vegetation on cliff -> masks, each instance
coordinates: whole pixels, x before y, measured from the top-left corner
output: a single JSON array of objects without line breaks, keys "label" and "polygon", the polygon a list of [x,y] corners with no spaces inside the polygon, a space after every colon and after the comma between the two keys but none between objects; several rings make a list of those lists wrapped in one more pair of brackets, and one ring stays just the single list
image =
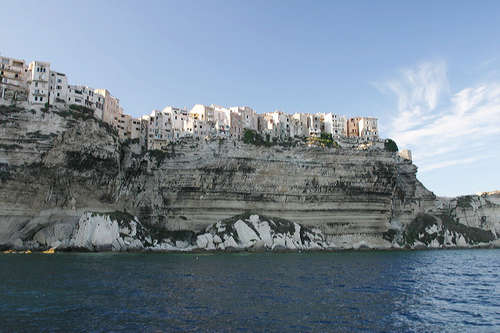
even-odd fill
[{"label": "vegetation on cliff", "polygon": [[389,138],[385,140],[384,145],[386,151],[394,152],[398,152],[398,147],[395,141]]},{"label": "vegetation on cliff", "polygon": [[439,215],[438,217],[431,215],[422,213],[417,215],[415,219],[408,225],[403,235],[405,243],[409,245],[414,245],[417,241],[429,246],[436,239],[439,245],[445,245],[445,237],[447,233],[451,238],[451,243],[458,244],[458,237],[463,237],[467,244],[474,244],[490,242],[495,239],[495,236],[489,231],[473,227],[471,227],[458,223],[449,215],[445,214]]}]

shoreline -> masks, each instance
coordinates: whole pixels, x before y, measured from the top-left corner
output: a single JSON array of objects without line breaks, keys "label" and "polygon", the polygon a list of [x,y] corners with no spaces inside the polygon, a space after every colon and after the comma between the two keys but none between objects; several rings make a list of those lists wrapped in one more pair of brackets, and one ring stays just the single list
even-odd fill
[{"label": "shoreline", "polygon": [[14,249],[3,250],[0,254],[65,254],[69,253],[82,254],[91,253],[95,254],[100,253],[127,254],[125,253],[146,254],[184,254],[189,255],[200,254],[205,255],[246,253],[251,254],[260,254],[264,253],[271,254],[315,253],[357,252],[407,252],[420,251],[443,250],[463,250],[500,249],[500,245],[490,244],[483,244],[469,247],[444,247],[440,248],[428,247],[421,247],[411,248],[407,247],[375,248],[357,248],[321,249],[305,249],[301,250],[283,249],[276,250],[264,249],[241,249],[219,250],[204,250],[202,249],[188,250],[143,249],[139,250],[114,251],[110,250],[97,251],[77,249],[63,249],[59,250],[55,249],[50,253],[43,252],[51,249],[41,250],[12,250]]}]

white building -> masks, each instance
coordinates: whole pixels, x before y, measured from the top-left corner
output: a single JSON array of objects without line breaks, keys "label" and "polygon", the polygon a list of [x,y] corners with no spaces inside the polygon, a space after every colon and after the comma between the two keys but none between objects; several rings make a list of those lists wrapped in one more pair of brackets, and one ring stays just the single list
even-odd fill
[{"label": "white building", "polygon": [[262,135],[264,140],[271,142],[273,139],[278,137],[278,126],[276,126],[274,118],[272,114],[273,113],[265,113],[267,114],[262,114],[258,115],[258,132]]},{"label": "white building", "polygon": [[188,131],[189,125],[189,112],[185,109],[170,106],[166,106],[162,111],[162,113],[169,114],[171,119],[172,127],[172,140],[176,141],[177,140],[183,137],[188,136],[189,130]]},{"label": "white building", "polygon": [[[196,120],[196,124],[192,123],[192,126],[198,126],[202,126],[203,131],[199,131],[201,136],[201,132],[209,134],[217,135],[216,120],[216,114],[214,106],[207,106],[200,104],[196,104],[189,113],[189,116],[195,120]],[[204,125],[200,125],[203,121]]]},{"label": "white building", "polygon": [[215,132],[217,136],[226,137],[230,135],[231,119],[231,113],[230,109],[220,106],[213,104],[209,106],[214,109],[214,122]]},{"label": "white building", "polygon": [[215,118],[214,117],[215,108],[211,106],[207,106],[200,104],[196,104],[191,110],[189,113],[196,119],[198,119],[207,122],[214,122]]},{"label": "white building", "polygon": [[290,115],[280,111],[275,111],[266,115],[272,116],[275,135],[273,135],[281,140],[285,140],[291,137],[295,137],[295,129],[292,125],[292,120],[291,122],[292,117]]},{"label": "white building", "polygon": [[377,122],[378,122],[376,118],[364,117],[360,117],[359,123],[358,124],[359,132],[359,136],[371,140],[376,140],[378,137],[378,126]]},{"label": "white building", "polygon": [[50,74],[49,81],[50,99],[49,104],[61,103],[67,103],[69,95],[69,87],[67,78],[65,74],[54,71],[51,71]]},{"label": "white building", "polygon": [[308,117],[308,115],[304,113],[296,113],[291,117],[294,124],[295,130],[295,136],[305,137],[309,136]]},{"label": "white building", "polygon": [[67,102],[69,105],[76,104],[74,105],[84,106],[91,109],[95,109],[95,96],[94,89],[87,86],[79,85],[68,85],[68,97]]},{"label": "white building", "polygon": [[171,116],[170,113],[162,112],[157,110],[153,110],[150,116],[143,116],[142,119],[147,121],[145,125],[143,122],[143,129],[142,129],[145,133],[140,134],[146,136],[146,148],[149,150],[161,149],[165,149],[168,144],[173,140],[173,136]]},{"label": "white building", "polygon": [[324,128],[324,132],[330,134],[334,137],[341,137],[346,136],[347,130],[347,117],[338,115],[331,113],[327,113],[323,115]]},{"label": "white building", "polygon": [[34,61],[29,64],[28,73],[28,79],[27,79],[29,90],[28,101],[32,104],[44,104],[49,102],[49,83],[50,67],[50,63],[46,62]]},{"label": "white building", "polygon": [[323,115],[319,114],[308,114],[307,117],[307,125],[309,132],[308,136],[315,137],[319,137],[323,131],[324,129],[324,119]]},{"label": "white building", "polygon": [[237,106],[235,107],[231,107],[230,110],[239,114],[241,119],[241,125],[243,128],[247,128],[253,130],[257,130],[258,128],[258,120],[256,112],[251,108],[247,106]]}]

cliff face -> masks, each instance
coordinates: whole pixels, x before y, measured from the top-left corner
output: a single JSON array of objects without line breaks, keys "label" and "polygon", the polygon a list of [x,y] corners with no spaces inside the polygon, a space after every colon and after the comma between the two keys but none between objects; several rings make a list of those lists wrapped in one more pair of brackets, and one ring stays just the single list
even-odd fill
[{"label": "cliff face", "polygon": [[[232,140],[216,140],[208,142],[189,140],[170,146],[169,150],[142,153],[138,144],[131,142],[121,144],[109,126],[81,113],[67,110],[31,111],[3,107],[0,111],[2,122],[0,132],[0,245],[23,247],[47,247],[65,239],[81,238],[82,217],[88,212],[124,212],[137,217],[137,222],[159,243],[164,239],[190,234],[184,241],[196,244],[195,233],[201,233],[218,221],[249,211],[292,221],[306,228],[317,230],[326,241],[343,248],[363,240],[375,247],[404,246],[417,241],[406,234],[408,228],[422,214],[437,216],[436,225],[443,226],[441,215],[450,216],[452,221],[490,232],[496,238],[498,221],[498,201],[480,198],[469,206],[453,210],[453,202],[437,198],[416,179],[416,166],[394,154],[377,148],[357,149],[308,147],[299,142],[285,146],[259,147]],[[142,246],[152,246],[154,239],[146,244],[143,237]]]}]

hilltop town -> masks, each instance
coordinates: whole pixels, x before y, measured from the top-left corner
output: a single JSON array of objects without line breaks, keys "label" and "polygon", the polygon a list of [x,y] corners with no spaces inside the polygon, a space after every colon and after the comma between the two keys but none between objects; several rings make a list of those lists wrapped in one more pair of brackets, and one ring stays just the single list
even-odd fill
[{"label": "hilltop town", "polygon": [[50,63],[35,61],[28,64],[23,60],[1,57],[0,117],[0,250],[108,250],[121,251],[142,249],[184,251],[196,250],[289,249],[403,248],[498,246],[500,200],[497,193],[453,198],[438,198],[417,179],[417,166],[413,164],[410,150],[399,151],[392,139],[379,139],[376,119],[363,117],[350,118],[330,113],[303,113],[289,114],[278,111],[261,114],[246,106],[231,107],[196,105],[189,110],[170,106],[138,118],[126,114],[118,99],[107,90],[69,84],[65,74],[51,70]]},{"label": "hilltop town", "polygon": [[60,108],[67,107],[89,113],[115,128],[121,140],[129,139],[138,141],[148,150],[164,149],[169,144],[187,137],[198,139],[209,138],[226,138],[243,139],[246,131],[254,132],[264,142],[283,142],[297,137],[304,138],[313,138],[326,137],[332,139],[357,138],[362,142],[378,141],[378,127],[376,118],[366,117],[348,117],[331,113],[300,113],[290,114],[280,111],[259,114],[248,106],[225,107],[213,104],[209,106],[198,104],[190,109],[168,106],[161,110],[153,110],[151,114],[136,118],[126,114],[118,98],[114,96],[106,89],[96,89],[83,85],[71,85],[66,74],[53,70],[49,62],[33,61],[27,64],[25,60],[6,57],[0,57],[0,104],[9,105],[15,104],[31,108]]}]

